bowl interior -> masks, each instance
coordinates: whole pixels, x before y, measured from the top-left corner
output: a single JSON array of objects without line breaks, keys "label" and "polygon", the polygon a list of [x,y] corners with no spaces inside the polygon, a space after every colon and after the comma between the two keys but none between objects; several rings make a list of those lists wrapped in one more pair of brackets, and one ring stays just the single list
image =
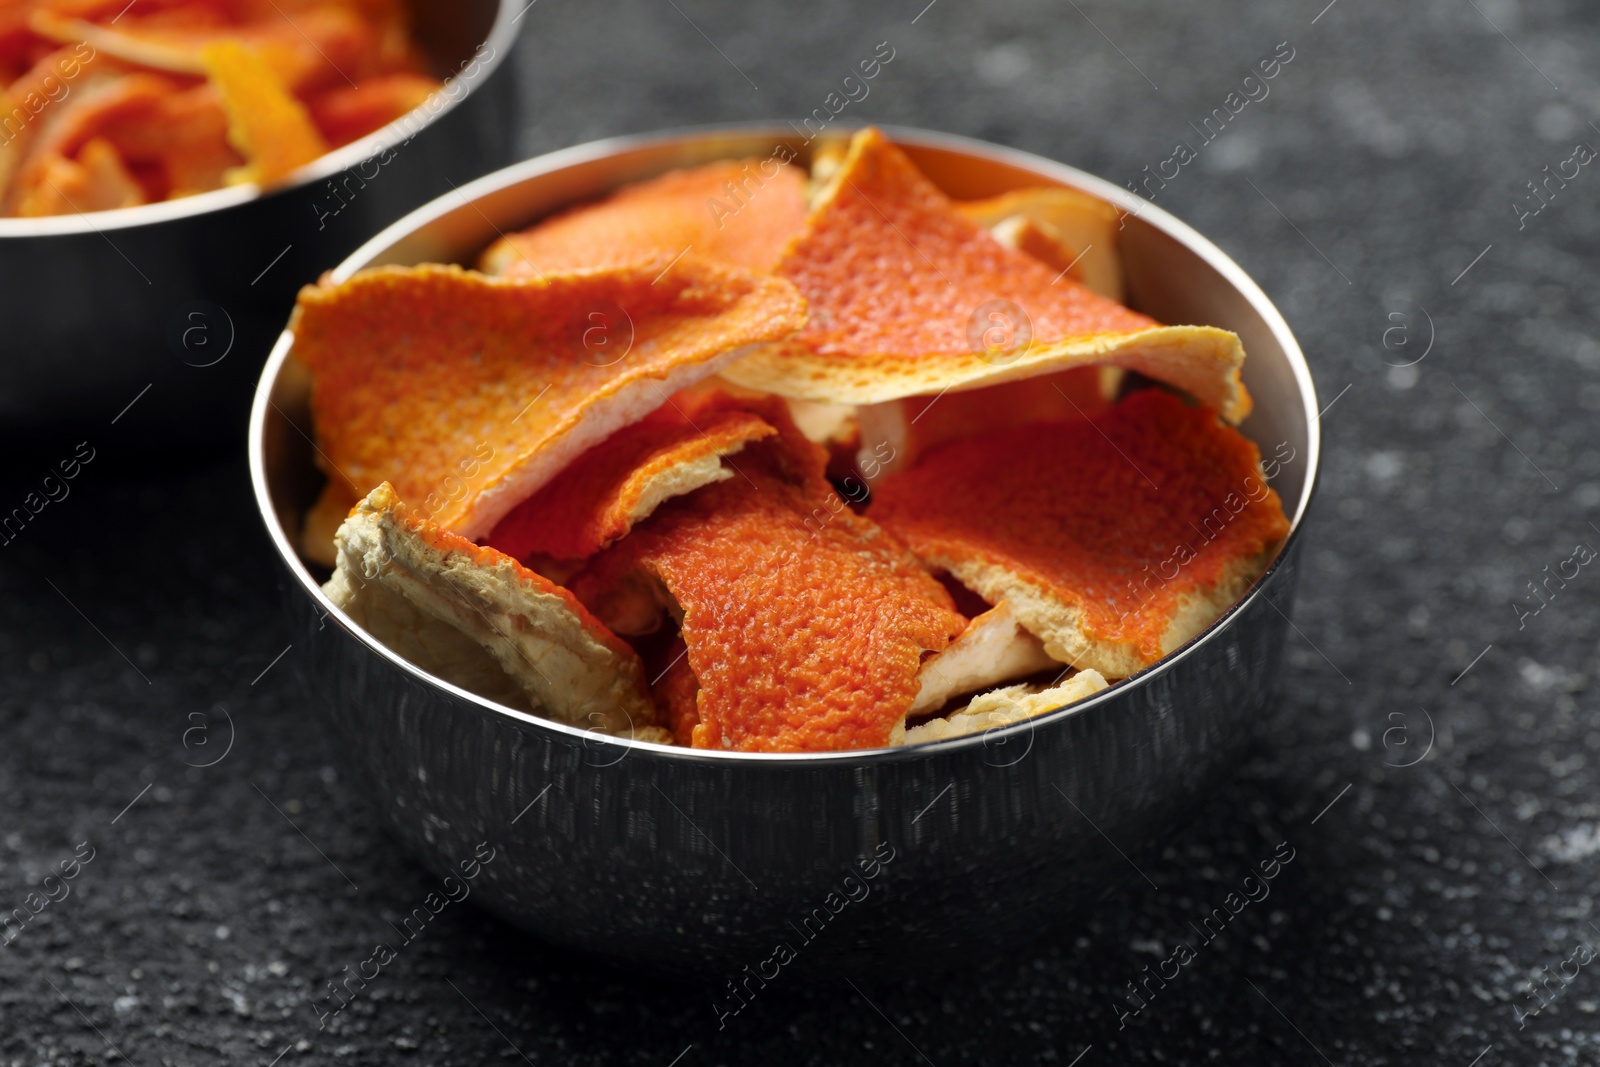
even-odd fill
[{"label": "bowl interior", "polygon": [[[945,191],[961,199],[988,196],[1025,186],[1058,185],[1079,188],[1125,210],[1120,240],[1131,306],[1163,322],[1217,326],[1238,332],[1248,353],[1242,375],[1255,400],[1254,411],[1241,428],[1267,456],[1281,460],[1274,484],[1296,535],[1310,499],[1319,457],[1318,407],[1309,368],[1287,324],[1258,286],[1226,255],[1178,219],[1110,183],[1061,164],[976,141],[892,127],[886,133]],[[366,267],[434,262],[470,265],[490,242],[564,207],[595,198],[619,186],[669,170],[725,158],[765,157],[784,144],[804,163],[817,143],[779,127],[705,129],[598,142],[546,155],[492,174],[413,212],[373,238],[331,273],[339,281]],[[265,366],[251,426],[252,473],[271,535],[297,579],[325,611],[336,611],[295,549],[302,515],[315,499],[324,478],[315,466],[309,411],[309,376],[291,356],[292,336],[285,331]]]}]

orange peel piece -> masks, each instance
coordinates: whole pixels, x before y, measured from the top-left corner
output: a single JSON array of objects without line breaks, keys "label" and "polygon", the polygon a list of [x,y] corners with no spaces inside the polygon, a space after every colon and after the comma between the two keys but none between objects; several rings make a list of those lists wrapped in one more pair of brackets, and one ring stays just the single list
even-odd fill
[{"label": "orange peel piece", "polygon": [[608,630],[567,591],[493,549],[477,546],[408,509],[386,482],[358,503],[338,532],[338,567],[324,589],[333,601],[374,636],[417,665],[471,691],[518,706],[518,690],[533,710],[569,724],[632,736],[655,723],[655,710],[637,653]]},{"label": "orange peel piece", "polygon": [[1101,373],[1108,368],[1078,367],[1017,381],[1004,382],[969,391],[907,398],[858,407],[855,412],[860,431],[858,466],[864,473],[886,467],[892,463],[906,468],[931,449],[958,438],[1026,424],[1057,422],[1084,418],[1108,408],[1111,400]]},{"label": "orange peel piece", "polygon": [[312,412],[329,495],[355,493],[386,480],[439,524],[472,539],[482,536],[583,452],[661,405],[672,393],[714,373],[752,345],[791,334],[804,320],[804,304],[791,284],[685,259],[666,272],[664,262],[536,279],[492,278],[454,266],[382,267],[362,272],[346,282],[305,287],[291,319],[295,355],[313,375]]},{"label": "orange peel piece", "polygon": [[624,187],[602,201],[565,211],[531,228],[498,240],[483,254],[479,266],[488,273],[519,275],[622,264],[684,252],[749,270],[770,274],[806,222],[805,173],[772,158],[722,161],[669,173]]},{"label": "orange peel piece", "polygon": [[935,711],[956,697],[1059,666],[1045,651],[1041,643],[1017,622],[1009,604],[1002,602],[973,618],[951,644],[923,663],[918,675],[919,693],[907,713],[913,716]]},{"label": "orange peel piece", "polygon": [[995,730],[1075,703],[1108,687],[1108,681],[1096,671],[1087,669],[1078,672],[1058,684],[1046,687],[1025,683],[1001,688],[977,696],[965,707],[944,717],[934,718],[908,728],[897,744],[916,745]]},{"label": "orange peel piece", "polygon": [[104,138],[95,138],[86,143],[79,152],[79,160],[85,171],[87,180],[87,203],[83,210],[110,210],[135,206],[147,202],[144,190],[126,166],[118,150]]},{"label": "orange peel piece", "polygon": [[218,40],[201,47],[200,56],[209,78],[216,86],[229,121],[229,141],[248,162],[238,173],[238,180],[270,185],[281,181],[297,169],[323,155],[328,148],[305,106],[298,100],[260,54],[236,40]]},{"label": "orange peel piece", "polygon": [[738,476],[669,501],[572,581],[573,591],[607,620],[611,592],[649,577],[682,613],[681,633],[698,690],[693,717],[678,703],[673,717],[679,729],[687,727],[694,747],[750,751],[820,751],[885,746],[898,735],[919,688],[918,675],[923,656],[944,648],[966,625],[947,592],[894,537],[840,504],[822,474],[826,453],[802,437],[778,404],[763,412],[779,426],[779,437],[749,446]]},{"label": "orange peel piece", "polygon": [[618,540],[668,499],[735,476],[722,459],[778,431],[757,413],[737,407],[730,398],[680,393],[643,419],[620,430],[579,457],[538,492],[521,503],[496,525],[484,542],[521,560],[535,553],[557,559],[577,559],[590,556]]},{"label": "orange peel piece", "polygon": [[83,146],[125,116],[150,111],[175,87],[170,79],[157,75],[138,73],[85,80],[35,120],[38,129],[32,132],[27,156],[16,172],[9,195],[13,212],[18,215],[41,215],[94,210],[84,202],[88,194],[88,176],[86,170],[77,178],[71,177],[74,167],[82,167],[74,158]]},{"label": "orange peel piece", "polygon": [[392,122],[424,103],[441,85],[434,79],[410,72],[396,72],[367,79],[353,86],[345,85],[337,86],[309,101],[310,112],[319,130],[331,145],[342,145],[358,139]]},{"label": "orange peel piece", "polygon": [[1263,477],[1258,448],[1204,407],[1189,407],[1163,391],[1151,389],[1134,394],[1094,419],[1001,432],[962,440],[933,451],[912,469],[889,474],[875,488],[869,515],[906,542],[928,566],[947,573],[991,603],[1007,601],[1016,617],[1058,661],[1120,679],[1152,663],[1204,629],[1251,585],[1289,528],[1280,500]]},{"label": "orange peel piece", "polygon": [[1001,242],[1027,254],[1058,271],[1062,271],[1099,294],[1120,303],[1126,298],[1118,240],[1121,222],[1119,210],[1104,200],[1068,187],[1039,187],[1017,190],[984,200],[959,202],[955,205],[966,217],[992,231]]},{"label": "orange peel piece", "polygon": [[766,347],[724,372],[729,379],[747,387],[804,399],[861,404],[975,388],[1080,366],[1112,364],[1176,385],[1236,422],[1249,413],[1250,399],[1238,375],[1244,352],[1236,334],[1208,326],[1165,326],[1115,303],[1016,250],[1007,248],[962,213],[874,128],[857,133],[846,157],[814,205],[805,231],[785,255],[777,273],[794,281],[811,305],[811,320],[791,342]]}]

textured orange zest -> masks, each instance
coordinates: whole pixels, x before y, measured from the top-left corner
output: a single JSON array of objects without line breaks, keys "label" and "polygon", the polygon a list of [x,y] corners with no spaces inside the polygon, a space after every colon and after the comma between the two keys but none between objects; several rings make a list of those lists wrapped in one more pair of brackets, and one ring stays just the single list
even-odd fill
[{"label": "textured orange zest", "polygon": [[[686,258],[663,275],[664,262],[539,279],[490,278],[452,266],[386,267],[360,273],[348,282],[305,287],[291,322],[295,356],[313,372],[312,412],[324,470],[334,479],[349,479],[358,495],[385,480],[440,524],[474,538],[488,532],[499,518],[558,472],[551,449],[606,437],[605,420],[631,421],[614,410],[643,396],[653,408],[671,392],[658,384],[672,376],[709,374],[738,346],[785,337],[803,322],[803,303],[788,283],[693,262]],[[481,500],[486,492],[500,489],[492,508]],[[594,330],[606,330],[604,346],[596,342]]]},{"label": "textured orange zest", "polygon": [[890,474],[876,486],[869,514],[923,557],[996,563],[1084,611],[1082,628],[1092,638],[1134,642],[1149,663],[1161,657],[1161,638],[1181,601],[1189,594],[1212,587],[1239,561],[1256,557],[1289,532],[1279,498],[1263,481],[1257,447],[1205,408],[1188,406],[1164,392],[1146,389],[1091,420],[999,432],[936,448],[912,470]]},{"label": "textured orange zest", "polygon": [[811,320],[799,338],[819,354],[864,357],[880,354],[907,356],[975,350],[967,332],[972,314],[989,300],[1008,299],[1030,315],[1034,343],[1105,332],[1129,332],[1156,326],[1157,322],[1098,295],[1071,278],[1056,279],[1055,272],[1025,254],[1002,246],[921,174],[907,156],[873,129],[860,134],[829,198],[813,212],[804,234],[783,259],[778,273],[793,280],[811,305]]},{"label": "textured orange zest", "polygon": [[[688,662],[698,683],[698,720],[689,730],[694,747],[780,752],[839,750],[884,746],[916,696],[922,655],[944,648],[965,624],[946,591],[894,537],[840,505],[821,473],[826,454],[786,428],[779,438],[747,447],[740,475],[668,502],[623,540],[597,557],[572,588],[588,602],[626,576],[642,570],[658,577],[680,606]],[[681,709],[672,715],[680,729],[691,718]]]},{"label": "textured orange zest", "polygon": [[801,231],[806,218],[805,175],[797,169],[770,158],[719,162],[670,173],[625,187],[601,202],[567,211],[498,243],[490,252],[507,274],[526,274],[636,262],[664,252],[672,257],[687,249],[700,257],[759,272],[771,272],[793,238]]},{"label": "textured orange zest", "polygon": [[496,525],[484,542],[522,560],[535,552],[558,559],[585,558],[624,536],[634,524],[634,516],[648,481],[686,462],[732,451],[747,443],[778,432],[758,414],[730,406],[731,402],[682,392],[641,421],[620,430],[578,458],[538,492],[517,506]]}]

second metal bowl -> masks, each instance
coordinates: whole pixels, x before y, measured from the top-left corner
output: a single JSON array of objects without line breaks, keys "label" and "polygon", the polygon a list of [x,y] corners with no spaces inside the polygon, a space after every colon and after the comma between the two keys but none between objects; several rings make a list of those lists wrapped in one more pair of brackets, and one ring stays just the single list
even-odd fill
[{"label": "second metal bowl", "polygon": [[130,209],[43,218],[0,218],[0,286],[7,318],[0,336],[0,433],[15,436],[62,428],[102,434],[113,420],[138,429],[141,440],[192,441],[236,435],[262,362],[299,289],[401,214],[510,159],[514,88],[502,66],[518,30],[514,0],[473,0],[463,5],[417,0],[412,5],[414,35],[439,77],[451,79],[435,99],[388,126],[306,165],[287,185],[267,192],[245,185]]}]

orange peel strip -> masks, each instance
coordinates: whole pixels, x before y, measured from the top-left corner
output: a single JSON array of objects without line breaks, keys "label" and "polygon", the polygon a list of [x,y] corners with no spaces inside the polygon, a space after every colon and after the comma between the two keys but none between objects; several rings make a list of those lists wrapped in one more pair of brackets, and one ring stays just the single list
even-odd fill
[{"label": "orange peel strip", "polygon": [[731,402],[681,393],[655,411],[588,450],[534,495],[521,503],[496,525],[484,542],[522,560],[535,553],[559,559],[578,559],[591,555],[618,540],[666,500],[735,475],[721,459],[777,431],[757,413],[731,406]]},{"label": "orange peel strip", "polygon": [[1277,494],[1265,483],[1256,446],[1207,410],[1153,389],[1134,394],[1093,420],[1000,432],[947,445],[930,453],[914,468],[888,475],[876,486],[869,515],[908,544],[927,565],[948,573],[991,603],[1008,601],[1019,622],[1042,640],[1050,657],[1118,679],[1147,666],[1200,632],[1249,587],[1289,528]]},{"label": "orange peel strip", "polygon": [[[1074,367],[1110,363],[1174,384],[1235,422],[1249,413],[1250,400],[1238,376],[1244,353],[1236,335],[1213,327],[1159,325],[1002,244],[964,215],[874,128],[857,133],[845,160],[815,203],[805,232],[785,256],[778,273],[793,280],[810,303],[812,321],[792,342],[766,347],[724,373],[739,385],[803,399],[862,404],[980,387]],[[997,324],[1001,340],[990,339]]]},{"label": "orange peel strip", "polygon": [[[698,690],[696,720],[689,729],[694,747],[752,751],[823,751],[885,746],[898,734],[920,687],[918,674],[924,654],[944,648],[966,625],[946,591],[897,540],[837,501],[822,474],[825,452],[805,440],[775,404],[763,416],[778,420],[780,437],[748,447],[737,476],[668,502],[572,581],[574,592],[606,619],[605,595],[641,573],[657,578],[682,611],[681,633]],[[691,717],[680,707],[673,717],[680,729]]]},{"label": "orange peel strip", "polygon": [[481,536],[591,446],[661,405],[672,393],[714,373],[748,346],[788,335],[804,321],[804,304],[791,285],[686,259],[665,271],[666,262],[536,279],[491,278],[453,266],[380,267],[343,282],[303,288],[291,324],[295,355],[313,374],[312,414],[330,494],[361,493],[385,479],[442,525],[473,539]]},{"label": "orange peel strip", "polygon": [[268,186],[281,181],[293,171],[323,155],[328,148],[305,106],[293,95],[260,54],[235,40],[209,42],[199,52],[211,82],[217,86],[229,123],[229,141],[248,162],[239,177]]},{"label": "orange peel strip", "polygon": [[696,256],[763,273],[770,273],[806,222],[805,174],[772,156],[762,159],[723,161],[669,173],[624,187],[599,203],[577,207],[493,243],[479,262],[488,273],[521,275],[630,263],[659,255],[675,256],[687,249]]},{"label": "orange peel strip", "polygon": [[573,725],[629,734],[655,723],[655,710],[637,653],[598,622],[569,592],[493,549],[477,546],[410,511],[386,482],[357,504],[337,535],[339,565],[325,588],[331,600],[376,637],[423,668],[482,695],[508,702],[507,679],[519,687],[532,709]]}]

